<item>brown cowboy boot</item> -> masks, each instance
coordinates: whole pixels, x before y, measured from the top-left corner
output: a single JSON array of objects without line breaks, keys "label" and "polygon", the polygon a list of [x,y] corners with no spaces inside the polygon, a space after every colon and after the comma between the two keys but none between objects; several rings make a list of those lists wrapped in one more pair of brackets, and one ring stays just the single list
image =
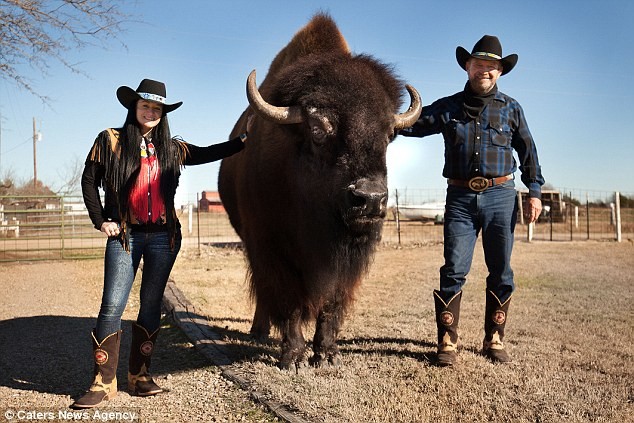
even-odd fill
[{"label": "brown cowboy boot", "polygon": [[94,363],[94,380],[88,391],[70,406],[74,408],[92,408],[102,403],[102,401],[109,400],[115,397],[117,393],[117,381],[116,374],[119,356],[119,350],[122,330],[116,332],[107,336],[101,343],[97,342],[94,331],[91,333],[92,337]]},{"label": "brown cowboy boot", "polygon": [[458,359],[457,351],[458,341],[458,328],[462,290],[456,294],[446,303],[441,299],[439,291],[434,290],[434,295],[438,335],[437,366],[452,366]]},{"label": "brown cowboy boot", "polygon": [[505,349],[503,343],[505,327],[511,296],[502,304],[497,296],[491,291],[487,289],[486,296],[485,329],[485,336],[483,342],[483,347],[482,354],[495,363],[508,363],[512,361]]},{"label": "brown cowboy boot", "polygon": [[149,372],[151,361],[151,356],[153,352],[156,339],[158,335],[159,328],[150,335],[146,329],[136,323],[132,323],[132,338],[131,349],[129,359],[128,388],[131,394],[141,396],[149,396],[164,392],[153,380]]}]

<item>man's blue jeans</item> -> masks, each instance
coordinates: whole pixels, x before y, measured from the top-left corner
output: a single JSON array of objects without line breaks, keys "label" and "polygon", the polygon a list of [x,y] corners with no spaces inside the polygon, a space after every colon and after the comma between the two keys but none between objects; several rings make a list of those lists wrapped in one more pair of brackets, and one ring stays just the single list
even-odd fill
[{"label": "man's blue jeans", "polygon": [[96,337],[99,342],[110,334],[118,331],[121,327],[121,318],[126,306],[139,264],[142,256],[144,261],[140,292],[140,307],[137,323],[143,327],[150,333],[159,328],[162,299],[168,278],[180,248],[180,234],[177,235],[174,249],[170,250],[170,237],[168,232],[143,232],[130,229],[130,253],[126,252],[118,239],[109,237],[106,247],[104,266],[104,286],[101,306],[97,320],[96,329]]},{"label": "man's blue jeans", "polygon": [[488,189],[481,193],[474,192],[467,188],[452,186],[447,188],[444,230],[444,253],[445,263],[440,270],[440,294],[446,302],[461,290],[466,281],[466,277],[470,270],[476,241],[480,232],[482,232],[482,241],[486,264],[489,272],[486,282],[487,289],[492,291],[502,302],[509,298],[514,290],[513,272],[510,265],[518,209],[514,181],[512,180]]}]

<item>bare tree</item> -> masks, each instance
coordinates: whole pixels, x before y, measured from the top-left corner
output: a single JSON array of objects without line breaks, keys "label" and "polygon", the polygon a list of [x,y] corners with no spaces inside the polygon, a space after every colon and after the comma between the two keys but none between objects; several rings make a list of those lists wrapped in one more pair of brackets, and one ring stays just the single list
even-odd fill
[{"label": "bare tree", "polygon": [[73,72],[84,74],[75,63],[71,63],[64,58],[66,52],[98,44],[105,48],[107,42],[115,40],[124,45],[119,38],[126,15],[119,9],[125,0],[0,0],[0,76],[5,79],[11,81],[47,102],[47,98],[34,89],[32,81],[20,72],[20,67],[27,65],[38,70],[47,76],[51,59],[60,62]]},{"label": "bare tree", "polygon": [[64,167],[63,175],[62,172],[57,172],[62,182],[59,187],[54,187],[53,190],[59,195],[66,196],[76,194],[81,192],[81,187],[80,183],[84,167],[84,162],[77,156],[74,157],[71,163]]},{"label": "bare tree", "polygon": [[15,177],[15,172],[13,168],[8,168],[10,169],[4,171],[0,176],[0,196],[7,194],[15,185],[16,175]]}]

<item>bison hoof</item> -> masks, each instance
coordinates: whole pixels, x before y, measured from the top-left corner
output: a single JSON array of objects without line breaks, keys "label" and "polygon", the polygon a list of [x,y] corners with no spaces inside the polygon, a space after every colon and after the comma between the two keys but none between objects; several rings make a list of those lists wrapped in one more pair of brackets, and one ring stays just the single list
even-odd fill
[{"label": "bison hoof", "polygon": [[295,349],[283,352],[278,367],[282,370],[288,370],[297,372],[301,369],[307,366],[307,361],[304,356],[305,350]]},{"label": "bison hoof", "polygon": [[250,330],[250,338],[259,343],[268,343],[269,339],[271,327],[269,324],[258,324],[254,323]]},{"label": "bison hoof", "polygon": [[341,353],[337,352],[333,354],[328,354],[326,355],[319,353],[314,354],[312,358],[311,356],[310,362],[312,366],[318,368],[329,367],[333,367],[337,368],[342,366]]},{"label": "bison hoof", "polygon": [[296,361],[292,362],[280,361],[278,364],[278,368],[280,368],[280,370],[289,371],[296,373],[298,373],[303,369],[308,367],[308,365],[306,361]]},{"label": "bison hoof", "polygon": [[269,332],[260,332],[252,330],[251,329],[250,335],[251,339],[256,342],[258,343],[262,343],[263,344],[268,342],[269,340]]}]

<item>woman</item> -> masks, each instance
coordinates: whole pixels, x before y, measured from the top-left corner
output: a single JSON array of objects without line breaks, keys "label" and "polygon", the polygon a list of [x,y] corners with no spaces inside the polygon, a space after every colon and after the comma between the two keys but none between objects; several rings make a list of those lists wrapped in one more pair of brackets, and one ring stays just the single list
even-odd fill
[{"label": "woman", "polygon": [[[140,295],[140,308],[136,323],[132,324],[132,341],[129,362],[128,387],[132,394],[147,396],[162,392],[149,373],[151,357],[159,329],[162,297],[171,270],[181,245],[180,224],[174,208],[174,198],[182,166],[203,164],[224,158],[242,150],[247,137],[246,133],[230,141],[206,147],[199,147],[171,137],[166,114],[181,106],[182,102],[167,104],[165,84],[145,78],[135,91],[124,85],[117,90],[117,98],[128,111],[123,128],[105,130],[99,134],[87,158],[82,178],[82,190],[85,203],[94,226],[108,236],[105,253],[103,297],[95,329],[92,334],[95,379],[88,392],[72,404],[76,408],[91,408],[116,395],[117,389],[116,373],[121,335],[121,320],[141,257],[144,261]],[[105,190],[105,207],[101,203],[98,187]]]}]

